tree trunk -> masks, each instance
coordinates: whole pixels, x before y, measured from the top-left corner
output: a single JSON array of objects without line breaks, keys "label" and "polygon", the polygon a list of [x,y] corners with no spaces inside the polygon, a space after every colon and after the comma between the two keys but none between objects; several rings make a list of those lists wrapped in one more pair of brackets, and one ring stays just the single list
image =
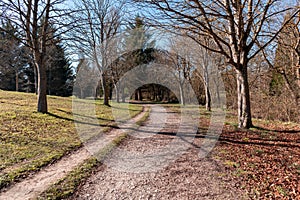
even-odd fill
[{"label": "tree trunk", "polygon": [[17,93],[19,90],[19,81],[18,72],[16,72],[15,76],[16,74],[16,80],[15,78],[16,83],[15,84]]},{"label": "tree trunk", "polygon": [[84,96],[83,89],[84,88],[80,87],[80,99],[84,99]]},{"label": "tree trunk", "polygon": [[167,89],[166,93],[167,91],[167,98],[166,100],[169,104],[170,100],[170,93]]},{"label": "tree trunk", "polygon": [[204,71],[204,78],[205,84],[204,82],[205,88],[205,97],[206,97],[205,101],[206,109],[207,111],[211,111],[211,97],[209,85],[209,78],[207,66],[205,66],[203,67]]},{"label": "tree trunk", "polygon": [[209,88],[209,87],[206,83],[205,88],[205,93],[206,101],[205,99],[206,105],[206,109],[207,111],[211,111],[211,96]]},{"label": "tree trunk", "polygon": [[155,87],[153,84],[151,88],[152,89],[151,94],[151,98],[149,98],[153,101],[156,101],[156,94]]},{"label": "tree trunk", "polygon": [[108,87],[106,82],[106,78],[104,74],[102,74],[101,77],[101,84],[103,92],[103,104],[109,106],[110,106],[109,103],[109,92]]},{"label": "tree trunk", "polygon": [[38,81],[38,92],[37,90],[38,98],[38,102],[37,111],[42,113],[46,113],[48,112],[47,103],[47,82],[46,69],[44,65],[42,65],[42,59],[40,55],[37,55],[36,58],[37,62],[35,63],[37,71]]},{"label": "tree trunk", "polygon": [[35,64],[36,63],[33,63],[34,73],[34,85],[35,89],[34,87],[36,96],[38,93],[38,80],[37,76],[38,78],[37,72],[37,68]]},{"label": "tree trunk", "polygon": [[244,66],[240,69],[242,70],[236,69],[237,79],[237,83],[238,103],[238,127],[241,128],[245,128],[247,129],[253,126],[252,123],[251,111],[250,102],[250,96],[248,80],[247,67]]},{"label": "tree trunk", "polygon": [[116,94],[116,100],[118,104],[120,101],[119,88],[119,84],[121,83],[116,83],[118,84],[114,83],[115,90]]},{"label": "tree trunk", "polygon": [[183,87],[182,83],[179,83],[180,95],[180,99],[181,105],[185,105],[185,100]]},{"label": "tree trunk", "polygon": [[122,102],[125,103],[125,90],[124,92],[125,89],[123,85],[121,88],[121,94]]},{"label": "tree trunk", "polygon": [[282,76],[285,82],[286,87],[288,88],[294,98],[294,100],[296,104],[296,105],[300,105],[300,86],[299,88],[296,82],[296,84],[292,84],[292,83],[287,76],[287,74],[283,73],[281,73]]}]

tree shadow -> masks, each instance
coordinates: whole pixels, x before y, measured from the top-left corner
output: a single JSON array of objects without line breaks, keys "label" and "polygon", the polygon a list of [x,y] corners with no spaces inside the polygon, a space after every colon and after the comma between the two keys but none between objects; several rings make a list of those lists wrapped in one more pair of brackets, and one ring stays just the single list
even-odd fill
[{"label": "tree shadow", "polygon": [[254,126],[253,128],[254,128],[261,131],[267,131],[279,133],[292,133],[290,134],[296,133],[300,133],[300,130],[279,130],[269,129],[258,126]]},{"label": "tree shadow", "polygon": [[[300,148],[300,138],[299,136],[299,140],[287,139],[276,139],[260,138],[262,137],[256,138],[248,138],[244,139],[239,137],[238,136],[239,133],[234,131],[228,132],[227,130],[227,133],[222,133],[218,139],[218,141],[221,143],[227,143],[243,145],[255,145],[264,146],[281,147],[296,148]],[[206,135],[202,133],[198,133],[196,137],[199,138],[206,138],[210,139]]]},{"label": "tree shadow", "polygon": [[[97,127],[107,127],[112,128],[119,129],[119,127],[115,125],[111,124],[103,124],[86,122],[82,121],[76,120],[69,118],[57,115],[57,114],[52,113],[48,112],[47,114],[50,116],[55,117],[55,118],[64,120],[77,123],[82,124],[89,125]],[[113,123],[113,120],[109,120],[103,119],[107,121],[112,121]]]},{"label": "tree shadow", "polygon": [[[77,114],[70,112],[60,109],[55,109],[57,110],[64,113],[71,115],[74,115],[87,118],[94,119],[93,117],[80,114]],[[114,122],[114,120],[104,119],[106,118],[97,117],[98,120],[100,120]],[[56,114],[50,113],[48,111],[48,114],[50,114],[54,115]],[[61,117],[60,116],[56,115],[57,116],[58,116],[57,118]],[[63,116],[62,119],[64,119]],[[70,118],[65,118],[68,119]]]},{"label": "tree shadow", "polygon": [[[278,147],[299,148],[300,148],[300,138],[299,136],[299,140],[287,139],[279,139],[257,138],[248,138],[245,140],[242,138],[238,137],[238,132],[233,131],[229,132],[223,133],[219,136],[209,135],[206,134],[207,129],[205,128],[199,128],[197,134],[195,135],[190,133],[186,133],[183,135],[176,135],[176,131],[161,131],[157,133],[152,132],[143,130],[142,132],[155,135],[155,134],[160,135],[179,137],[184,141],[188,142],[189,144],[197,148],[201,148],[201,144],[200,146],[194,143],[189,143],[186,138],[192,137],[200,139],[217,140],[217,142],[222,143],[228,143],[242,145],[256,145],[261,146]],[[135,130],[132,131],[142,131],[137,129]]]}]

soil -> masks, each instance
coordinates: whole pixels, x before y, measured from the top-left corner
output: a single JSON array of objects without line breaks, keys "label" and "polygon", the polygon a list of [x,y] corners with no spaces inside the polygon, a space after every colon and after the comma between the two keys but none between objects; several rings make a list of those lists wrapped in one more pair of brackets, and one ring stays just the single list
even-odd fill
[{"label": "soil", "polygon": [[[156,105],[151,108],[150,118],[143,127],[142,134],[132,134],[120,144],[120,146],[108,156],[102,165],[95,171],[93,175],[84,182],[70,199],[83,199],[87,200],[98,199],[176,199],[216,199],[220,200],[225,199],[247,199],[244,191],[239,189],[236,178],[224,166],[221,162],[213,159],[209,156],[201,159],[198,156],[203,138],[195,138],[193,143],[189,144],[189,148],[182,154],[162,167],[158,165],[161,164],[154,159],[155,164],[148,163],[142,159],[138,160],[141,155],[153,155],[157,149],[163,148],[176,138],[176,133],[178,129],[180,118],[178,113],[167,112],[163,112],[160,106]],[[129,156],[121,153],[128,152]],[[160,125],[165,122],[164,126]],[[121,157],[125,155],[129,157]],[[164,117],[167,120],[163,121]]]}]

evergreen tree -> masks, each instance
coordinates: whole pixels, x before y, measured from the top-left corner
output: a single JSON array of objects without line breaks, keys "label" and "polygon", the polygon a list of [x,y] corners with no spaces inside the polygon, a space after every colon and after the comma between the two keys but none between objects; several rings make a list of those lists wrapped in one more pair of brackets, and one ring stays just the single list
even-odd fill
[{"label": "evergreen tree", "polygon": [[[127,62],[127,67],[126,71],[130,70],[132,68],[142,64],[148,63],[152,60],[154,59],[152,54],[155,46],[155,40],[151,39],[152,35],[150,33],[143,20],[140,16],[136,16],[134,22],[129,24],[127,28],[127,35],[125,43],[125,48],[126,48],[128,52],[130,52],[126,58]],[[143,99],[141,89],[140,87],[136,92],[136,94],[131,96],[133,97],[137,100],[141,100]],[[123,91],[122,94],[124,93]]]},{"label": "evergreen tree", "polygon": [[60,37],[54,37],[56,31],[55,27],[50,24],[48,28],[48,32],[47,49],[47,54],[45,58],[46,69],[47,79],[47,95],[66,96],[71,96],[72,92],[74,77],[74,73],[70,62],[65,54],[65,50],[62,45]]},{"label": "evergreen tree", "polygon": [[0,55],[1,59],[0,68],[0,88],[6,90],[12,90],[19,91],[20,85],[22,81],[22,69],[27,63],[28,59],[27,55],[28,53],[26,48],[20,43],[17,29],[8,21],[0,25],[2,26],[0,34]]},{"label": "evergreen tree", "polygon": [[72,95],[72,90],[73,86],[74,76],[73,70],[69,61],[66,57],[64,48],[58,43],[57,43],[50,46],[48,47],[49,49],[47,57],[48,58],[47,63],[47,94],[51,95],[62,96],[68,96]]},{"label": "evergreen tree", "polygon": [[137,15],[134,21],[134,23],[129,23],[128,27],[127,28],[128,36],[126,42],[126,47],[131,49],[132,50],[139,49],[143,49],[143,50],[151,48],[154,48],[155,44],[155,40],[151,40],[152,35],[148,33],[148,30],[143,20],[140,16]]},{"label": "evergreen tree", "polygon": [[37,80],[36,73],[34,69],[34,64],[33,66],[32,62],[29,62],[23,69],[22,73],[23,73],[22,79],[22,83],[21,86],[20,91],[30,93],[36,93],[37,85]]}]

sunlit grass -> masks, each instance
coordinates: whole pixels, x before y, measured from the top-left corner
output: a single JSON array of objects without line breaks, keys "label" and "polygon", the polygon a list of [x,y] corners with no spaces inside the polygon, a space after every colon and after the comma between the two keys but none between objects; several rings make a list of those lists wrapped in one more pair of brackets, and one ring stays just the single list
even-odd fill
[{"label": "sunlit grass", "polygon": [[[74,117],[72,111],[72,98],[59,97],[53,96],[48,96],[48,114],[43,114],[36,112],[36,95],[32,94],[15,92],[0,91],[0,136],[1,140],[0,145],[0,189],[14,182],[16,179],[25,177],[30,173],[58,159],[67,153],[81,146],[82,142],[78,134],[74,124]],[[114,117],[111,111],[111,107],[103,106],[101,101],[96,101],[96,116],[99,125],[103,127],[114,124]],[[142,111],[142,105],[129,105],[131,116],[138,114]],[[117,109],[121,109],[119,105],[115,105]]]}]

